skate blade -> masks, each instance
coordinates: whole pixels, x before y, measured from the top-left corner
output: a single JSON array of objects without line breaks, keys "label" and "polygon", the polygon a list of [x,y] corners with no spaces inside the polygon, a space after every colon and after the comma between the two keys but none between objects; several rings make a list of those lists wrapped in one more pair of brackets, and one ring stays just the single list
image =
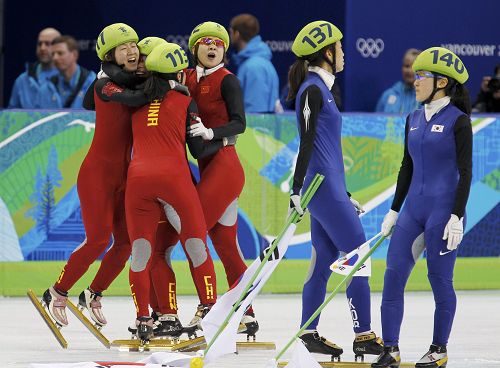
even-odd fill
[{"label": "skate blade", "polygon": [[61,333],[57,325],[50,316],[37,297],[31,289],[28,289],[27,295],[32,303],[55,337],[63,349],[67,349],[68,345],[67,341],[65,339]]},{"label": "skate blade", "polygon": [[[206,343],[205,338],[202,336],[197,338],[182,341],[172,347],[172,351],[181,352],[194,352],[206,348]],[[240,341],[236,343],[237,351],[245,351],[268,350],[275,350],[276,346],[274,342],[244,342]]]},{"label": "skate blade", "polygon": [[[326,367],[349,368],[354,368],[371,367],[371,363],[363,362],[364,363],[358,362],[318,362],[318,364],[322,367]],[[401,362],[400,367],[410,367],[414,368],[416,364],[412,363],[402,363]],[[278,367],[281,368],[285,367],[289,362],[287,361],[281,361],[279,362],[278,363]]]},{"label": "skate blade", "polygon": [[154,339],[150,340],[147,344],[142,343],[139,339],[132,339],[130,340],[115,340],[111,342],[110,346],[116,348],[120,351],[136,352],[141,351],[173,351],[172,347],[175,345],[174,340],[166,339],[160,339],[156,340]]},{"label": "skate blade", "polygon": [[95,325],[91,320],[86,317],[72,301],[68,299],[67,304],[68,308],[86,328],[108,349],[109,349],[111,345],[109,341],[101,332]]}]

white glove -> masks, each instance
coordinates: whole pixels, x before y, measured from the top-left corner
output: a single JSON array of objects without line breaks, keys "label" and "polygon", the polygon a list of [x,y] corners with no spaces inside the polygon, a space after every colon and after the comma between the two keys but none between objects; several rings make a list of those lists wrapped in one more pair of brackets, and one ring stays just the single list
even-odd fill
[{"label": "white glove", "polygon": [[455,214],[451,214],[450,219],[446,225],[444,229],[443,240],[448,240],[447,245],[447,250],[455,250],[461,242],[463,238],[463,217],[459,219]]},{"label": "white glove", "polygon": [[199,122],[190,126],[190,128],[189,133],[191,137],[201,136],[204,140],[209,140],[213,139],[214,135],[213,130],[209,128],[206,128],[199,117],[195,119]]},{"label": "white glove", "polygon": [[304,212],[304,211],[301,206],[300,202],[301,200],[301,196],[296,194],[292,194],[290,197],[290,203],[288,211],[288,217],[290,216],[294,209],[295,209],[300,216],[303,216]]},{"label": "white glove", "polygon": [[356,210],[357,214],[359,215],[365,212],[365,211],[361,204],[356,200],[352,197],[350,197],[350,200]]},{"label": "white glove", "polygon": [[98,73],[97,78],[98,79],[109,78],[107,74],[101,69]]},{"label": "white glove", "polygon": [[385,216],[381,226],[381,232],[382,236],[389,237],[396,222],[398,217],[398,212],[394,211],[391,209]]}]

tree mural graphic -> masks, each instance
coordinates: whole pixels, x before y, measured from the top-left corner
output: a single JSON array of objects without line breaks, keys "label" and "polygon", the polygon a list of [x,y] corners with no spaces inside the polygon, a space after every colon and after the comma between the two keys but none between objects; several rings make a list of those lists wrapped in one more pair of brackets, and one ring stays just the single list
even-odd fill
[{"label": "tree mural graphic", "polygon": [[29,200],[35,205],[27,212],[27,216],[31,217],[35,220],[37,230],[47,237],[53,226],[53,222],[55,206],[55,196],[54,191],[55,187],[60,187],[62,178],[61,173],[58,168],[58,160],[57,151],[54,145],[51,145],[48,156],[47,168],[44,175],[38,166],[35,178],[34,191]]}]

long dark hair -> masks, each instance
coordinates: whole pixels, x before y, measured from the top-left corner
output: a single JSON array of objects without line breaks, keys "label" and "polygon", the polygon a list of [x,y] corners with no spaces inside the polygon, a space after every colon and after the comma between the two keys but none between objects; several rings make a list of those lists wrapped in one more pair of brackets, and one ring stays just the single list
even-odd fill
[{"label": "long dark hair", "polygon": [[177,73],[163,73],[151,72],[150,76],[146,80],[144,86],[144,92],[149,102],[156,100],[162,100],[169,89],[170,89],[169,80],[177,81]]},{"label": "long dark hair", "polygon": [[287,100],[293,100],[296,96],[300,87],[307,75],[309,66],[320,66],[326,59],[325,54],[328,49],[332,49],[334,56],[334,66],[336,62],[335,53],[335,43],[333,43],[324,47],[313,54],[298,58],[292,65],[289,70],[288,76],[289,90]]},{"label": "long dark hair", "polygon": [[464,85],[459,83],[455,80],[451,78],[447,77],[449,82],[445,88],[445,92],[447,96],[450,96],[452,104],[462,111],[467,115],[470,116],[471,112],[471,104],[470,97],[469,93],[467,89]]}]

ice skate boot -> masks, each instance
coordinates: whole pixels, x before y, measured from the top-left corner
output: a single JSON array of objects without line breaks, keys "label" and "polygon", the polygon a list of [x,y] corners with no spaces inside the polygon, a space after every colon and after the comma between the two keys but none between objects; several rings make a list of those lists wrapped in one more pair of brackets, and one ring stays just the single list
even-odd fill
[{"label": "ice skate boot", "polygon": [[385,346],[382,352],[371,365],[372,368],[396,368],[400,366],[401,361],[399,347],[397,346]]},{"label": "ice skate boot", "polygon": [[160,338],[164,338],[177,339],[183,332],[183,327],[177,315],[178,314],[164,314],[158,315],[158,319],[155,323],[156,325],[154,331],[155,337]]},{"label": "ice skate boot", "polygon": [[355,361],[357,362],[359,357],[361,362],[364,362],[364,354],[375,355],[380,355],[383,351],[383,340],[379,337],[373,332],[368,333],[356,336],[356,337],[353,343],[353,351],[355,355]]},{"label": "ice skate boot", "polygon": [[195,315],[188,325],[184,327],[183,332],[186,332],[190,338],[192,337],[196,337],[196,331],[200,330],[201,332],[202,328],[201,323],[202,320],[210,310],[213,305],[214,304],[199,304],[196,311]]},{"label": "ice skate boot", "polygon": [[428,352],[416,363],[415,368],[435,368],[442,367],[440,368],[446,367],[448,359],[446,346],[440,346],[432,344],[430,347]]},{"label": "ice skate boot", "polygon": [[343,349],[337,345],[323,337],[319,335],[318,331],[304,333],[299,337],[304,343],[308,351],[312,353],[318,353],[328,355],[330,355],[332,361],[340,361],[340,357],[343,352]]},{"label": "ice skate boot", "polygon": [[238,329],[238,333],[241,334],[246,334],[247,336],[247,343],[250,339],[250,337],[253,337],[253,341],[257,340],[255,336],[259,329],[259,325],[257,321],[253,312],[250,313],[248,313],[244,314],[240,322]]},{"label": "ice skate boot", "polygon": [[99,329],[107,324],[107,321],[104,316],[102,312],[102,307],[101,303],[102,295],[100,292],[95,292],[88,287],[88,288],[81,292],[79,296],[79,301],[78,306],[80,311],[87,310],[92,320],[96,325]]},{"label": "ice skate boot", "polygon": [[66,313],[67,295],[63,295],[56,291],[53,286],[48,288],[44,293],[42,298],[42,302],[49,312],[58,327],[64,327],[68,325],[68,321]]},{"label": "ice skate boot", "polygon": [[152,318],[148,316],[144,316],[142,317],[138,317],[135,322],[137,330],[136,334],[138,339],[140,340],[142,344],[147,344],[154,336],[154,322]]}]

